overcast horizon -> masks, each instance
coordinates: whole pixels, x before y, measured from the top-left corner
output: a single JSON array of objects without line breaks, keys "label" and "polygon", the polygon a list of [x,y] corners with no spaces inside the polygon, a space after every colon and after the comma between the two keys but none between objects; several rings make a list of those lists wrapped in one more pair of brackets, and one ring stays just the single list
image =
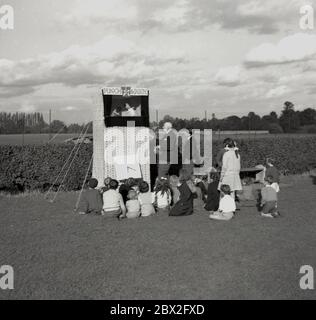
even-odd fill
[{"label": "overcast horizon", "polygon": [[160,118],[167,114],[184,118],[203,117],[206,109],[210,118],[213,112],[219,119],[231,115],[243,116],[252,111],[260,115],[281,111],[284,101],[288,100],[294,103],[297,110],[315,106],[316,88],[316,30],[302,30],[299,26],[301,5],[313,5],[313,1],[297,0],[262,1],[250,0],[226,1],[205,0],[151,1],[139,0],[91,1],[31,0],[21,3],[16,0],[1,0],[0,5],[8,4],[14,8],[15,30],[0,30],[0,111],[14,112],[18,111],[47,113],[52,108],[53,119],[63,120],[68,124],[74,122],[82,123],[92,119],[93,95],[100,93],[100,87],[129,85],[133,87],[147,87],[150,91],[151,120],[155,120],[154,113],[158,108]]}]

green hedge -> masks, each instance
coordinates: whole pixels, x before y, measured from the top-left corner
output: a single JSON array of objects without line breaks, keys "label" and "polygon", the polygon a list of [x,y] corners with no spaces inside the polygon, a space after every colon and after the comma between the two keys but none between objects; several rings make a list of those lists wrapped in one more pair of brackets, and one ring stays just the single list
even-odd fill
[{"label": "green hedge", "polygon": [[[275,159],[275,166],[284,174],[301,174],[309,171],[311,167],[316,165],[316,136],[307,136],[301,137],[293,135],[293,136],[285,137],[279,136],[263,138],[259,138],[256,140],[241,140],[237,141],[239,145],[243,167],[251,167],[261,163],[263,165],[266,157],[271,157]],[[215,149],[218,150],[218,144]]]},{"label": "green hedge", "polygon": [[[74,146],[73,144],[60,144],[48,145],[8,146],[0,146],[0,190],[12,192],[16,192],[30,190],[36,190],[45,191],[52,185],[59,174],[63,166],[70,154]],[[62,190],[79,190],[83,182],[89,163],[92,153],[92,144],[85,144],[80,147],[67,176],[62,186]],[[54,185],[55,189],[60,185],[63,175],[62,173],[56,184]],[[63,172],[66,172],[66,167]]]},{"label": "green hedge", "polygon": [[[22,146],[0,146],[0,190],[13,192],[17,191],[34,190],[46,191],[54,182],[74,146],[72,144],[39,145]],[[312,165],[316,162],[316,136],[292,137],[279,137],[273,137],[261,138],[254,140],[238,140],[241,154],[243,167],[250,167],[259,164],[263,164],[266,157],[271,156],[277,160],[275,164],[283,174],[298,174],[306,172],[310,170]],[[92,144],[86,144],[81,146],[67,177],[62,187],[63,190],[80,190],[92,153]],[[214,140],[213,145],[213,157],[222,146],[221,141]],[[57,188],[61,182],[61,178],[54,187]]]}]

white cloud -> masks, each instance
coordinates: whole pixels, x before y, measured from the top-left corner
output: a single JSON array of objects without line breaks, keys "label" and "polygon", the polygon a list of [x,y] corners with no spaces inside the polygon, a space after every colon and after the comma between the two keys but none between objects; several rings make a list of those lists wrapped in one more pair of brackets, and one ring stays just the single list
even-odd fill
[{"label": "white cloud", "polygon": [[299,33],[292,35],[288,36],[280,40],[277,44],[267,43],[262,44],[257,47],[252,49],[247,55],[245,61],[246,66],[252,67],[268,65],[273,64],[277,64],[297,62],[310,60],[316,58],[316,35],[304,33]]},{"label": "white cloud", "polygon": [[74,106],[66,106],[65,109],[65,111],[73,111],[78,110],[78,107]]},{"label": "white cloud", "polygon": [[202,30],[209,27],[217,27],[228,30],[242,30],[253,33],[266,34],[276,33],[280,30],[296,30],[298,26],[299,14],[299,7],[310,3],[310,0],[267,0],[263,1],[255,0],[223,1],[213,0],[178,0],[174,1],[162,0],[149,1],[147,0],[117,0],[113,1],[95,0],[87,1],[77,1],[73,10],[60,18],[62,23],[85,28],[92,25],[101,24],[107,30],[138,30],[142,32],[147,32],[152,29],[156,29],[160,32],[181,32],[189,30]]},{"label": "white cloud", "polygon": [[13,61],[6,59],[0,59],[0,96],[18,95],[21,90],[22,94],[33,91],[38,87],[47,84],[63,84],[67,86],[74,86],[96,84],[103,85],[107,83],[111,85],[115,84],[130,83],[142,85],[159,81],[160,77],[165,76],[168,70],[175,70],[185,61],[181,52],[177,50],[166,51],[165,49],[138,46],[134,42],[114,36],[109,36],[89,46],[72,46],[65,50],[18,61]]},{"label": "white cloud", "polygon": [[221,68],[216,74],[215,77],[215,81],[218,85],[227,86],[236,86],[240,84],[244,79],[244,77],[242,74],[242,69],[241,67],[237,65],[238,66],[230,66]]},{"label": "white cloud", "polygon": [[170,7],[165,7],[153,13],[151,20],[156,23],[161,25],[168,26],[173,30],[179,28],[186,25],[187,21],[187,16],[189,13],[189,2],[186,0],[178,0],[173,3]]},{"label": "white cloud", "polygon": [[131,1],[118,0],[112,1],[108,1],[92,0],[86,1],[76,0],[72,10],[68,13],[61,17],[61,23],[66,24],[74,25],[77,27],[87,27],[92,24],[99,23],[105,26],[110,27],[114,22],[120,21],[127,26],[132,24],[136,21],[138,12],[135,4],[131,4]]},{"label": "white cloud", "polygon": [[287,93],[290,92],[289,88],[287,86],[283,85],[284,86],[279,86],[275,88],[270,89],[266,94],[266,98],[270,99],[271,98],[277,98],[283,96]]}]

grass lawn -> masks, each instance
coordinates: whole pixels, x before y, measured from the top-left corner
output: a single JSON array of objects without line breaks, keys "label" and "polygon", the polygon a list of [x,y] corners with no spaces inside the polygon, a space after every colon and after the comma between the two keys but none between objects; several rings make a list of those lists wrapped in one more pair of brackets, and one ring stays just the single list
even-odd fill
[{"label": "grass lawn", "polygon": [[1,211],[0,218],[0,265],[8,264],[14,266],[15,276],[15,290],[0,291],[0,299],[187,299],[316,299],[316,291],[304,291],[299,288],[299,267],[305,264],[312,265],[316,271],[316,187],[308,180],[298,180],[294,185],[283,186],[280,195],[279,207],[283,217],[279,219],[270,219],[259,217],[254,208],[244,207],[231,222],[209,221],[207,212],[202,209],[197,210],[194,215],[186,217],[172,217],[158,216],[126,221],[111,220],[101,217],[75,215],[72,211],[77,195],[76,193],[62,193],[54,204],[45,201],[42,195],[12,197],[0,196]]}]

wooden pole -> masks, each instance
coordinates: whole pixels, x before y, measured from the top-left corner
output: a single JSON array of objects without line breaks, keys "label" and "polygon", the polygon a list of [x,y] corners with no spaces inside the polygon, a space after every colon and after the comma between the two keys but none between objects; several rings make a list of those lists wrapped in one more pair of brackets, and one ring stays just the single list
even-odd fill
[{"label": "wooden pole", "polygon": [[49,109],[49,142],[51,139],[51,109]]},{"label": "wooden pole", "polygon": [[26,116],[24,112],[23,117],[23,126],[22,141],[22,146],[24,146],[25,140],[25,116]]}]

